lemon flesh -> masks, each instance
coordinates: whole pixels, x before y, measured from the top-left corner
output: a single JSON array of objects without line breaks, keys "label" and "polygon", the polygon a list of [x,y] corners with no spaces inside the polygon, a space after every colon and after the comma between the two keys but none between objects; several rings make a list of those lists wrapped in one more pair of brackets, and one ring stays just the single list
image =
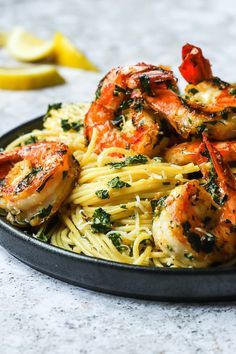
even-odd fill
[{"label": "lemon flesh", "polygon": [[65,82],[64,78],[60,75],[55,67],[51,65],[34,65],[26,67],[8,68],[4,68],[0,67],[0,89],[17,90],[23,90],[38,89],[62,84]]},{"label": "lemon flesh", "polygon": [[54,58],[57,64],[74,68],[78,68],[86,70],[95,71],[99,71],[98,67],[91,62],[85,55],[85,54],[80,51],[76,48],[74,46],[70,41],[68,38],[67,38],[62,34],[58,32],[57,32],[54,37]]},{"label": "lemon flesh", "polygon": [[33,62],[42,60],[50,57],[53,53],[54,44],[53,41],[45,41],[31,35],[30,33],[26,32],[21,28],[16,28],[8,35],[7,46],[8,52],[16,59],[21,61],[28,62]]}]

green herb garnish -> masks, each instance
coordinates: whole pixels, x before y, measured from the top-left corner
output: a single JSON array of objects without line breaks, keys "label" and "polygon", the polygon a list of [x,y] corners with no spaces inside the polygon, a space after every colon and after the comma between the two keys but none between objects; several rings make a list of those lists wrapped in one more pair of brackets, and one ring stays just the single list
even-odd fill
[{"label": "green herb garnish", "polygon": [[122,251],[124,247],[122,246],[121,241],[121,237],[120,233],[114,231],[114,232],[109,233],[108,238],[112,241],[113,245],[117,248],[118,251]]},{"label": "green herb garnish", "polygon": [[151,88],[150,80],[148,76],[144,74],[145,75],[140,76],[140,84],[142,88],[144,91],[145,92],[150,96],[154,95],[153,94]]},{"label": "green herb garnish", "polygon": [[205,232],[205,234],[201,236],[197,233],[191,230],[191,226],[189,222],[187,221],[182,224],[182,225],[184,233],[187,237],[188,241],[193,249],[197,252],[203,251],[205,253],[211,253],[215,247],[216,241],[216,239],[214,235],[207,232]]},{"label": "green herb garnish", "polygon": [[41,232],[36,238],[46,243],[49,241],[50,237],[43,232]]},{"label": "green herb garnish", "polygon": [[184,253],[184,257],[192,261],[193,259],[194,261],[194,255],[193,257],[192,253]]},{"label": "green herb garnish", "polygon": [[108,182],[108,186],[114,189],[119,189],[124,187],[128,187],[132,186],[128,183],[124,181],[120,180],[119,176],[115,177]]},{"label": "green herb garnish", "polygon": [[67,120],[69,119],[62,119],[61,122],[61,126],[63,130],[63,131],[68,132],[66,131],[72,130],[77,132],[81,131],[79,130],[85,125],[79,121],[75,122],[71,122],[71,123]]},{"label": "green herb garnish", "polygon": [[44,218],[50,215],[52,208],[53,208],[52,205],[48,204],[50,205],[46,208],[44,208],[37,214],[35,215],[41,218]]},{"label": "green herb garnish", "polygon": [[96,208],[93,215],[93,221],[91,226],[93,231],[96,233],[106,233],[110,231],[112,226],[111,220],[110,218],[110,214],[106,212],[103,208]]},{"label": "green herb garnish", "polygon": [[121,204],[120,207],[120,208],[124,209],[128,209],[126,205],[125,204]]},{"label": "green herb garnish", "polygon": [[161,163],[164,162],[164,158],[162,157],[153,157],[152,160],[156,161]]},{"label": "green herb garnish", "polygon": [[231,88],[229,91],[230,94],[234,96],[236,96],[236,88]]},{"label": "green herb garnish", "polygon": [[68,171],[66,170],[62,172],[62,179],[65,179],[67,176],[68,175]]},{"label": "green herb garnish", "polygon": [[138,155],[130,156],[126,158],[125,162],[127,166],[130,165],[142,164],[146,164],[148,162],[148,158],[145,155],[139,154]]},{"label": "green herb garnish", "polygon": [[153,212],[156,211],[156,208],[164,207],[166,204],[165,205],[165,201],[167,197],[168,196],[162,196],[162,197],[156,200],[152,200],[151,203],[152,210]]},{"label": "green herb garnish", "polygon": [[199,92],[196,88],[192,88],[188,90],[188,94],[189,93],[193,95],[197,94]]},{"label": "green herb garnish", "polygon": [[115,116],[112,121],[112,123],[118,130],[122,130],[122,129],[124,125],[125,120],[125,116],[122,114]]},{"label": "green herb garnish", "polygon": [[35,190],[39,193],[43,190],[43,189],[48,181],[51,177],[50,175],[49,177],[45,179],[45,181],[41,184],[42,185]]},{"label": "green herb garnish", "polygon": [[110,198],[108,190],[101,190],[103,189],[96,191],[95,194],[96,194],[98,198],[103,199],[108,199]]},{"label": "green herb garnish", "polygon": [[33,180],[37,174],[43,170],[42,167],[37,167],[39,168],[32,168],[31,172],[27,175],[24,178],[24,179],[20,182],[19,183],[15,189],[15,193],[19,193],[20,192],[28,186]]},{"label": "green herb garnish", "polygon": [[38,142],[38,138],[34,136],[30,136],[27,140],[24,141],[24,144],[27,145],[33,144]]},{"label": "green herb garnish", "polygon": [[57,110],[61,108],[62,107],[62,103],[56,103],[54,104],[49,104],[48,107],[47,111],[44,117],[44,120],[48,118],[50,116],[51,110]]},{"label": "green herb garnish", "polygon": [[140,164],[146,164],[148,162],[148,158],[144,155],[140,154],[136,155],[127,157],[124,161],[118,162],[112,162],[108,164],[111,166],[111,167],[116,169],[120,169],[126,166]]},{"label": "green herb garnish", "polygon": [[98,85],[97,89],[95,93],[95,99],[97,100],[101,95],[102,86],[105,79],[105,77],[103,77],[100,81]]},{"label": "green herb garnish", "polygon": [[115,85],[115,89],[114,89],[113,94],[114,96],[118,96],[121,94],[119,93],[125,94],[126,93],[125,89],[117,85]]}]

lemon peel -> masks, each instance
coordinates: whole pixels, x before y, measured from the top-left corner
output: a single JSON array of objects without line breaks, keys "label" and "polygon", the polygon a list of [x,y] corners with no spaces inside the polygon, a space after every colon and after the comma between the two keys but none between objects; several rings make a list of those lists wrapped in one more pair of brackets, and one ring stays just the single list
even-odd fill
[{"label": "lemon peel", "polygon": [[62,84],[65,82],[64,78],[60,75],[55,66],[49,65],[30,65],[32,66],[27,66],[12,68],[6,68],[0,67],[0,89],[17,90],[23,90],[38,89]]},{"label": "lemon peel", "polygon": [[74,68],[78,68],[86,70],[94,71],[98,72],[99,71],[98,67],[91,62],[86,56],[85,54],[77,49],[70,40],[61,33],[57,32],[54,37],[54,56],[56,63],[57,64]]}]

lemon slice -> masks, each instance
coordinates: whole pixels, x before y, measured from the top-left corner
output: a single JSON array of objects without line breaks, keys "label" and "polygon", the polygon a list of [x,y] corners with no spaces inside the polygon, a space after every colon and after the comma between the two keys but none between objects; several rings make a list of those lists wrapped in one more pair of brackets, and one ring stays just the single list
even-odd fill
[{"label": "lemon slice", "polygon": [[60,65],[65,66],[87,70],[94,71],[99,71],[98,67],[91,62],[85,55],[85,54],[80,51],[76,48],[74,46],[68,38],[67,38],[62,34],[58,32],[56,32],[54,38],[54,54],[56,63]]},{"label": "lemon slice", "polygon": [[7,48],[10,54],[16,59],[22,61],[29,62],[33,62],[37,61],[42,60],[51,56],[53,52],[53,48],[54,46],[53,41],[45,41],[33,36],[29,33],[24,31],[22,28],[18,27],[13,30],[9,35],[7,42]]},{"label": "lemon slice", "polygon": [[37,89],[62,84],[65,82],[64,78],[60,75],[55,67],[51,65],[32,65],[32,66],[12,68],[4,68],[0,67],[0,89],[19,90],[24,90]]}]

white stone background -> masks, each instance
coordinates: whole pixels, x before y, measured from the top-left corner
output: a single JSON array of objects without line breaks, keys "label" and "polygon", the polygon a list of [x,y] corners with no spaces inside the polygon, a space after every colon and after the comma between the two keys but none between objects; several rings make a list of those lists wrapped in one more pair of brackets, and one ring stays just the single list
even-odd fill
[{"label": "white stone background", "polygon": [[[37,272],[17,261],[0,248],[0,353],[6,354],[51,353],[122,353],[126,354],[147,353],[180,353],[184,354],[201,353],[236,353],[236,331],[235,303],[187,304],[163,303],[121,298],[88,291],[55,280]],[[171,64],[175,69],[180,61],[181,46],[186,42],[194,43],[204,48],[204,52],[212,61],[214,73],[224,79],[236,81],[236,48],[235,44],[236,26],[236,6],[234,0],[201,0],[197,1],[183,0],[83,0],[40,0],[0,0],[0,30],[9,31],[13,26],[20,25],[46,39],[52,36],[55,31],[60,31],[67,35],[82,49],[105,71],[112,66],[145,61],[152,63]],[[66,85],[57,88],[26,92],[18,92],[0,91],[0,134],[21,123],[44,113],[48,103],[61,102],[87,101],[92,98],[98,79],[102,74],[94,74],[73,70],[62,70],[68,81]],[[9,65],[13,63],[4,51],[0,49],[0,65]]]}]

